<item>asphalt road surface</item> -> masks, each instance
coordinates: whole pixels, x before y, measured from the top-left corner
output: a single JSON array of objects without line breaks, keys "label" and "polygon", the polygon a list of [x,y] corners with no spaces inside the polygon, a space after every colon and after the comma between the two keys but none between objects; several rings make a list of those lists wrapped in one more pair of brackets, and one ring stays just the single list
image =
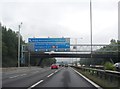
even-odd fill
[{"label": "asphalt road surface", "polygon": [[3,80],[2,78],[3,83],[2,86],[3,84],[3,89],[6,87],[26,87],[28,89],[43,87],[89,87],[91,89],[98,89],[94,87],[96,86],[94,86],[89,82],[82,77],[74,70],[70,67],[62,67],[58,69],[52,69],[52,70],[49,68],[43,68],[30,71],[25,71],[18,73],[19,72],[12,74],[13,73],[9,74],[4,75],[3,73]]}]

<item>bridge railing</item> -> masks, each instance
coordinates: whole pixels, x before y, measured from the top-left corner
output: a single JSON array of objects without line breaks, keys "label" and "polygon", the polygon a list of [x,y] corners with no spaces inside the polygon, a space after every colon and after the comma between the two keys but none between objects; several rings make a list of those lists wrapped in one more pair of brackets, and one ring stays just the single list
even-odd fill
[{"label": "bridge railing", "polygon": [[89,73],[88,74],[95,77],[100,80],[104,81],[104,84],[111,84],[107,86],[111,87],[109,86],[115,87],[119,87],[120,89],[120,72],[107,70],[97,69],[91,68],[81,67],[71,66],[75,68],[76,68],[85,73]]},{"label": "bridge railing", "polygon": [[[91,44],[71,44],[70,47],[70,51],[73,52],[91,52],[91,46],[92,48],[92,52],[118,52],[118,50],[119,52],[118,47],[120,47],[120,45],[116,45],[118,44],[114,45],[102,44],[92,44],[92,47]],[[109,49],[106,49],[104,48],[109,47]],[[112,49],[113,47],[114,49],[115,50]]]},{"label": "bridge railing", "polygon": [[[93,54],[94,52],[98,53],[101,52],[99,53],[104,52],[108,52],[106,53],[110,52],[114,52],[112,53],[119,52],[120,50],[117,49],[120,48],[120,45],[115,44],[117,45],[102,44],[92,44],[92,50]],[[70,44],[70,52],[89,52],[90,54],[91,50],[91,44]],[[22,45],[22,52],[28,52],[28,45]],[[105,47],[110,47],[111,49],[106,50],[106,49],[103,48],[107,48]],[[114,51],[112,48],[115,47]]]}]

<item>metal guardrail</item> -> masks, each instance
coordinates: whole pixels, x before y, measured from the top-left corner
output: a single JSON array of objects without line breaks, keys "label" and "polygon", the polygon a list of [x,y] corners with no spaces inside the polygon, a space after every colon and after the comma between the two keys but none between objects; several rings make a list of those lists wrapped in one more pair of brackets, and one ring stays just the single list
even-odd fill
[{"label": "metal guardrail", "polygon": [[105,70],[99,69],[90,68],[82,67],[81,67],[71,66],[74,67],[78,69],[79,69],[84,72],[88,72],[89,74],[98,78],[104,80],[110,84],[114,86],[112,87],[118,87],[118,89],[120,89],[120,72],[116,71]]}]

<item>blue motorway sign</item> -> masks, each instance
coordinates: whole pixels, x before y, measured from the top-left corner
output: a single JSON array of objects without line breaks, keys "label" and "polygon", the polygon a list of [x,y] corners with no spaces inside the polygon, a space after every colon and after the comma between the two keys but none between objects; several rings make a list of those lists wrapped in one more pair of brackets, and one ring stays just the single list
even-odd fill
[{"label": "blue motorway sign", "polygon": [[29,38],[28,40],[29,46],[29,50],[32,51],[44,51],[42,52],[51,51],[69,51],[70,49],[70,38]]}]

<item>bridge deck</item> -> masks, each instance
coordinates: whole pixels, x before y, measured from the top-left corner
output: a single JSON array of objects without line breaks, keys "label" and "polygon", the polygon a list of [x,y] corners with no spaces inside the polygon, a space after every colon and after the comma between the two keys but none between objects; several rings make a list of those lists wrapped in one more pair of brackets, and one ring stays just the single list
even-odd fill
[{"label": "bridge deck", "polygon": [[[31,57],[44,58],[50,58],[57,57],[61,58],[59,57],[70,58],[91,58],[91,54],[89,53],[90,54],[81,53],[83,54],[77,53],[79,54],[71,53],[50,53],[52,54],[48,53],[31,53]],[[118,54],[114,54],[110,53],[111,54],[92,54],[92,58],[117,58],[118,56]]]}]

